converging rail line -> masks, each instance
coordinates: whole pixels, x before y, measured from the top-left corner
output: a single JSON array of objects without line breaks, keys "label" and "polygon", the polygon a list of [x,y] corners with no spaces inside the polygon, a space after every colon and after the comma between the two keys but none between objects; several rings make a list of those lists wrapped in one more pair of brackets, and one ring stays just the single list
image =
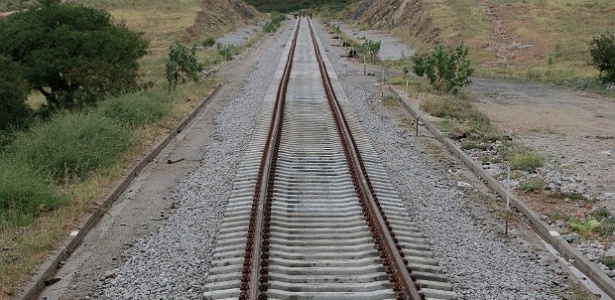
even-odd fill
[{"label": "converging rail line", "polygon": [[345,103],[342,90],[308,18],[300,18],[295,21],[294,31],[274,79],[280,85],[270,89],[262,107],[258,124],[248,152],[237,176],[214,253],[206,287],[205,299],[456,299],[456,295],[442,274],[427,245],[399,199],[360,125]]}]

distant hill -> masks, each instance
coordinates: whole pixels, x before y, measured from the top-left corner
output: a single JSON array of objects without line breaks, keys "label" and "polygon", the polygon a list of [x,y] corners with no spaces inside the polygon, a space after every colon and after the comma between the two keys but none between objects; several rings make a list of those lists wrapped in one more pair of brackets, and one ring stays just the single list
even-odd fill
[{"label": "distant hill", "polygon": [[361,0],[302,0],[298,1],[278,0],[247,0],[247,3],[255,7],[260,11],[265,12],[269,12],[276,11],[285,13],[303,10],[317,10],[325,6],[326,6],[333,11],[339,11],[352,4]]}]

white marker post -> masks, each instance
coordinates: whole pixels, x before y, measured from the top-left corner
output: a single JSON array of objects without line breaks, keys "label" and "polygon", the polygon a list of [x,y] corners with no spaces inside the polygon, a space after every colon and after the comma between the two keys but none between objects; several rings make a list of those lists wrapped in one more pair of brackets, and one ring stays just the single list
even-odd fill
[{"label": "white marker post", "polygon": [[381,95],[382,100],[384,97],[384,91],[385,79],[385,75],[386,63],[384,63],[384,65],[382,73],[382,78]]},{"label": "white marker post", "polygon": [[508,234],[509,223],[510,213],[510,201],[509,197],[511,186],[510,179],[511,181],[510,171],[510,167],[509,165],[507,169],[508,173],[507,184],[506,203],[506,213],[505,232],[505,236],[509,235]]}]

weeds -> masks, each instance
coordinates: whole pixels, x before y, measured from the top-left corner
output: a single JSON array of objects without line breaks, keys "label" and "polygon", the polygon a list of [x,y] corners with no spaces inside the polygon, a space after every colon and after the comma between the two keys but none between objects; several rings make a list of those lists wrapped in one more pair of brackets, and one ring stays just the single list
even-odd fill
[{"label": "weeds", "polygon": [[36,215],[42,212],[56,208],[67,202],[66,197],[60,194],[59,191],[50,184],[50,178],[45,177],[44,173],[38,172],[26,161],[16,159],[9,157],[4,157],[0,161],[0,228],[10,227],[16,225],[24,225],[30,223]]},{"label": "weeds", "polygon": [[520,184],[519,189],[527,193],[529,193],[542,190],[544,183],[542,179],[538,178],[534,178],[523,182]]},{"label": "weeds", "polygon": [[214,46],[216,43],[216,39],[213,37],[206,37],[201,43],[202,46],[206,48],[208,48]]},{"label": "weeds", "polygon": [[511,170],[521,170],[525,171],[530,170],[534,170],[542,166],[544,162],[544,158],[537,153],[526,149],[522,149],[524,150],[519,150],[510,157],[510,166]]},{"label": "weeds", "polygon": [[272,13],[271,20],[266,23],[263,27],[263,31],[269,33],[275,32],[280,26],[282,21],[286,20],[286,16],[282,14],[278,13]]},{"label": "weeds", "polygon": [[171,109],[172,99],[170,94],[161,91],[149,90],[129,94],[125,94],[121,96],[108,99],[99,105],[100,112],[105,116],[118,122],[123,125],[133,127],[138,127],[152,123],[168,115]]},{"label": "weeds", "polygon": [[26,162],[31,165],[31,168],[49,174],[56,180],[60,182],[69,182],[75,180],[79,180],[100,166],[108,164],[121,152],[129,147],[131,140],[131,134],[122,126],[114,120],[94,111],[95,112],[61,113],[47,122],[32,127],[30,131],[18,134],[13,143],[6,148],[7,152],[18,161]]},{"label": "weeds", "polygon": [[615,217],[605,208],[601,208],[589,214],[583,220],[570,219],[568,225],[571,230],[579,233],[579,235],[585,238],[590,238],[596,236],[603,238],[610,238],[615,232]]},{"label": "weeds", "polygon": [[220,55],[227,61],[233,60],[234,56],[240,53],[240,48],[236,46],[230,44],[226,45],[217,44],[217,50]]},{"label": "weeds", "polygon": [[615,267],[615,257],[611,256],[607,256],[599,259],[598,261],[607,267],[611,270],[613,270]]}]

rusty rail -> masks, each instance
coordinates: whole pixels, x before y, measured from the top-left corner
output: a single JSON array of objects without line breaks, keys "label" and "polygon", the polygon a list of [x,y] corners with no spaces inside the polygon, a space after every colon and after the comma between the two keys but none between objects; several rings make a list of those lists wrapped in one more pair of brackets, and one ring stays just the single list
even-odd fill
[{"label": "rusty rail", "polygon": [[[267,300],[271,212],[273,188],[275,176],[278,152],[281,138],[286,95],[300,25],[300,21],[295,30],[287,61],[277,92],[274,110],[258,173],[250,215],[250,219],[246,241],[240,286],[239,300]],[[411,274],[411,269],[407,266],[408,262],[377,198],[360,155],[359,151],[337,99],[320,52],[311,21],[308,20],[309,28],[321,74],[322,81],[330,108],[333,114],[350,172],[361,207],[376,247],[397,298],[415,300],[424,299],[424,295],[418,291],[420,287],[416,282],[415,276]]]},{"label": "rusty rail", "polygon": [[324,86],[330,108],[334,116],[337,128],[343,147],[357,195],[365,218],[369,226],[370,232],[381,258],[398,299],[409,299],[414,300],[425,299],[424,294],[418,292],[420,286],[416,281],[416,277],[411,274],[412,270],[407,266],[408,262],[400,246],[380,204],[370,181],[361,157],[360,152],[350,130],[339,103],[320,52],[311,21],[308,20],[311,35],[321,74],[322,81]]},{"label": "rusty rail", "polygon": [[268,277],[269,236],[270,228],[272,196],[274,180],[283,121],[286,93],[290,76],[300,23],[296,28],[283,74],[277,92],[274,110],[268,135],[261,159],[250,216],[250,220],[244,255],[240,288],[240,294],[239,299],[244,300],[267,299]]}]

